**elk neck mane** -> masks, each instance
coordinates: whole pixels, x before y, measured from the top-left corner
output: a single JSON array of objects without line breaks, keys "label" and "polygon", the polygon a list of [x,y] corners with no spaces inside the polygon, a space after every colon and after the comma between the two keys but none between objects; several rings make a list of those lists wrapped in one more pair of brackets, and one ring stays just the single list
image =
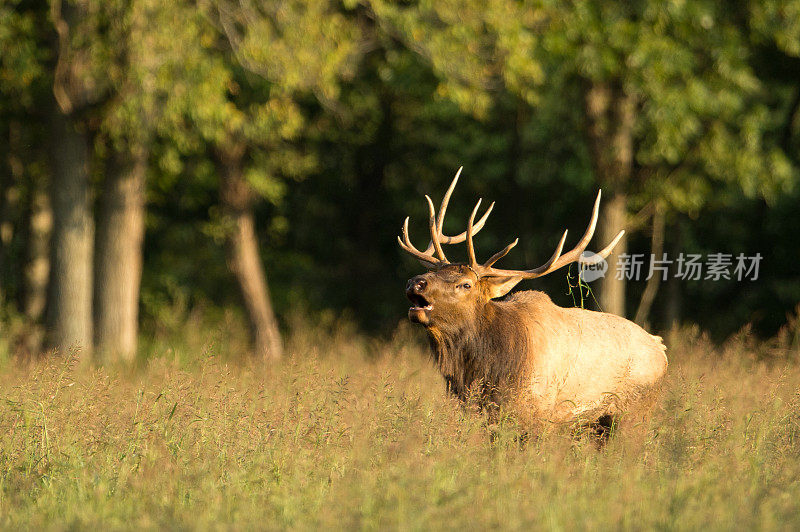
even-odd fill
[{"label": "elk neck mane", "polygon": [[490,300],[474,312],[473,318],[456,323],[429,327],[427,331],[435,360],[449,387],[458,396],[465,396],[475,383],[497,389],[509,389],[517,387],[530,372],[530,348],[531,336],[528,329],[533,322],[529,307],[522,300],[530,299],[530,296],[549,298],[543,292],[525,292],[514,293],[505,300]]}]

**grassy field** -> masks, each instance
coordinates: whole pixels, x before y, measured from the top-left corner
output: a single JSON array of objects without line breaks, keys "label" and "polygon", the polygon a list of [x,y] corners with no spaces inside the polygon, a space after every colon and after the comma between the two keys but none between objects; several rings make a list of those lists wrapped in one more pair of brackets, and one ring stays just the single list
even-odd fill
[{"label": "grassy field", "polygon": [[445,395],[443,383],[427,357],[418,331],[402,330],[391,342],[355,337],[344,327],[335,334],[300,332],[290,340],[290,357],[276,368],[238,362],[213,342],[186,358],[167,346],[154,346],[152,359],[135,370],[85,368],[68,356],[24,365],[7,360],[0,376],[0,529],[114,528],[118,529],[207,528],[261,529],[339,527],[363,529],[476,529],[480,528],[609,529],[799,529],[800,523],[800,365],[792,334],[766,344],[753,344],[744,334],[717,349],[695,331],[684,330],[668,339],[671,364],[663,399],[646,430],[618,432],[601,451],[592,442],[556,432],[519,443],[521,430],[510,417],[495,426]]}]

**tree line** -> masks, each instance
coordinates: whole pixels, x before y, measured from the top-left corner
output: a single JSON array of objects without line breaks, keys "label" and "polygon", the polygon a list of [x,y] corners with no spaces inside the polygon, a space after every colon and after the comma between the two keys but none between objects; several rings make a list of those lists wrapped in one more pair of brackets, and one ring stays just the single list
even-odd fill
[{"label": "tree line", "polygon": [[[45,331],[30,341],[30,350],[80,347],[85,356],[129,360],[136,355],[142,317],[158,321],[158,309],[177,297],[241,307],[252,329],[253,352],[269,360],[281,357],[280,317],[295,306],[346,312],[367,328],[385,327],[403,314],[401,279],[415,267],[398,253],[394,239],[405,213],[422,222],[427,214],[418,193],[441,193],[458,166],[465,165],[462,202],[454,201],[448,226],[460,233],[474,194],[498,200],[498,212],[481,237],[490,249],[516,231],[522,238],[515,260],[521,266],[542,262],[563,227],[580,230],[597,187],[604,191],[598,240],[607,241],[623,228],[629,232],[608,262],[638,251],[655,255],[693,251],[765,254],[760,283],[661,282],[660,275],[638,284],[607,274],[596,298],[601,309],[664,325],[689,320],[726,334],[750,321],[773,333],[800,298],[800,283],[792,267],[791,229],[797,224],[800,75],[800,2],[791,0],[606,3],[555,0],[479,2],[302,1],[2,0],[0,7],[0,149],[4,152],[0,203],[0,276],[5,322],[19,315],[28,329]],[[544,284],[563,294],[564,278]],[[726,301],[730,312],[710,314]]]}]

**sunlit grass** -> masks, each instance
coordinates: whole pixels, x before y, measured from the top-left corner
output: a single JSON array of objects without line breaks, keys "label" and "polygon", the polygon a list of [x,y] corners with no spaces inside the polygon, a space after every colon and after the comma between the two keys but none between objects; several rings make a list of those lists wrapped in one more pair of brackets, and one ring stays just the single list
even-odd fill
[{"label": "sunlit grass", "polygon": [[800,525],[800,368],[791,347],[774,344],[755,344],[742,337],[718,349],[690,329],[671,336],[671,365],[662,400],[646,430],[620,431],[599,452],[593,441],[556,433],[520,442],[521,429],[509,418],[496,427],[447,396],[418,335],[404,330],[390,341],[369,340],[341,327],[336,333],[302,332],[291,338],[287,360],[273,368],[239,362],[213,341],[198,347],[194,363],[167,347],[138,370],[85,368],[67,356],[22,366],[9,364],[0,380],[0,525],[5,528],[315,528],[337,525],[352,528],[447,529],[497,527],[562,529],[584,528],[749,529],[793,529]]}]

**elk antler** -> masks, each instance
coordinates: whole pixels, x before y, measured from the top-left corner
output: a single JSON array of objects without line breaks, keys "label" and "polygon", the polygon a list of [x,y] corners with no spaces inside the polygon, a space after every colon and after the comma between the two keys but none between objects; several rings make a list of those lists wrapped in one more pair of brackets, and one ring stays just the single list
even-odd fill
[{"label": "elk antler", "polygon": [[[509,277],[521,279],[531,279],[543,276],[580,259],[594,234],[598,217],[601,194],[599,190],[594,206],[591,219],[584,235],[573,249],[562,255],[563,248],[567,234],[565,230],[553,254],[547,262],[536,268],[529,270],[513,270],[497,269],[492,266],[518,244],[517,239],[492,256],[482,265],[478,264],[475,253],[473,238],[483,227],[494,206],[493,202],[476,224],[475,219],[482,201],[479,199],[469,218],[466,231],[456,236],[450,237],[442,233],[443,221],[450,198],[463,168],[462,166],[456,174],[441,203],[438,219],[431,198],[425,195],[429,208],[429,226],[431,241],[425,251],[419,251],[410,241],[408,233],[409,216],[405,219],[402,232],[403,238],[398,237],[399,245],[429,268],[436,269],[449,263],[442,248],[442,244],[456,244],[466,241],[468,253],[468,266],[481,277]],[[591,264],[599,262],[607,257],[625,233],[625,230],[619,232],[608,246],[590,258],[583,259],[582,263]]]},{"label": "elk antler", "polygon": [[[517,243],[518,239],[493,256],[484,265],[478,265],[474,259],[474,252],[470,254],[470,266],[478,272],[481,277],[518,277],[522,279],[534,279],[548,274],[575,261],[579,260],[593,236],[597,222],[602,191],[598,191],[591,218],[586,231],[581,239],[573,249],[563,255],[561,255],[568,231],[565,230],[553,254],[545,264],[530,270],[510,270],[498,269],[491,267],[495,262],[507,254]],[[609,245],[591,257],[582,261],[587,264],[597,263],[606,258],[612,251],[624,234],[625,230],[621,230],[615,237]],[[472,248],[472,235],[470,231],[471,219],[467,231],[468,250]]]},{"label": "elk antler", "polygon": [[[467,230],[455,236],[447,236],[442,233],[445,213],[451,196],[460,176],[464,166],[460,167],[445,194],[440,206],[438,218],[431,198],[426,194],[429,210],[429,227],[431,239],[425,251],[420,251],[411,243],[408,232],[409,216],[405,219],[402,232],[402,240],[398,235],[398,242],[403,249],[418,259],[427,267],[436,268],[449,264],[441,245],[459,244],[467,240]],[[486,221],[494,206],[493,202],[472,230],[472,235],[477,234],[484,226]],[[434,256],[434,250],[438,256]]]}]

